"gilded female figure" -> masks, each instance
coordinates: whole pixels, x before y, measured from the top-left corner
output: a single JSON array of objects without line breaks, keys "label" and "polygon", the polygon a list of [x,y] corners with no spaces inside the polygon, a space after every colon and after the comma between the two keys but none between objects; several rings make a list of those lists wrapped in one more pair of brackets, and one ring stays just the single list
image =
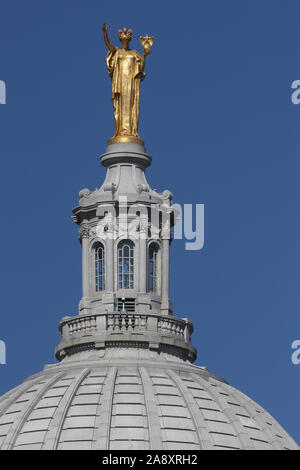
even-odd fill
[{"label": "gilded female figure", "polygon": [[132,30],[124,28],[123,30],[119,30],[119,38],[122,44],[121,49],[113,45],[109,42],[107,31],[108,27],[104,24],[102,28],[106,45],[109,51],[107,55],[107,66],[108,72],[112,80],[112,99],[114,111],[114,120],[115,130],[114,135],[110,142],[141,142],[138,132],[139,109],[140,93],[140,83],[145,77],[145,57],[150,53],[154,38],[146,36],[140,38],[143,48],[143,56],[134,50],[129,50],[129,43],[132,37]]}]

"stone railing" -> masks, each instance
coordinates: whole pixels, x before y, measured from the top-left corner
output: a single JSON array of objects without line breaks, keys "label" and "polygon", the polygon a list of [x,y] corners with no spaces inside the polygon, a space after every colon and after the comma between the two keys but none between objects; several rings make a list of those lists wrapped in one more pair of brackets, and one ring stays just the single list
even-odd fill
[{"label": "stone railing", "polygon": [[87,334],[91,333],[96,330],[96,317],[95,315],[91,315],[89,316],[83,316],[81,317],[79,316],[71,320],[68,320],[65,324],[69,330],[69,334],[70,336],[74,336],[83,334]]},{"label": "stone railing", "polygon": [[66,354],[73,354],[72,351],[83,350],[89,348],[106,348],[107,343],[111,348],[113,344],[119,345],[123,341],[135,344],[148,344],[150,348],[169,347],[178,350],[186,350],[190,357],[196,358],[195,350],[191,345],[190,340],[193,329],[192,323],[186,319],[177,318],[170,315],[163,315],[151,313],[146,314],[142,314],[135,312],[122,312],[104,313],[85,315],[81,315],[74,317],[64,317],[59,324],[59,328],[61,335],[61,342],[56,349],[56,355],[59,360]]},{"label": "stone railing", "polygon": [[119,312],[117,313],[107,314],[107,331],[124,331],[143,330],[147,330],[147,315],[143,315],[135,313],[125,313]]},{"label": "stone railing", "polygon": [[169,333],[178,336],[184,337],[184,332],[187,327],[188,324],[183,320],[175,318],[165,317],[167,316],[163,316],[158,318],[158,331]]},{"label": "stone railing", "polygon": [[81,336],[92,335],[96,332],[123,332],[144,331],[159,332],[163,334],[170,335],[180,338],[188,342],[190,338],[193,328],[191,323],[186,319],[182,319],[171,316],[166,316],[151,314],[141,314],[133,312],[115,312],[117,313],[96,314],[73,317],[64,317],[60,323],[59,329],[63,338],[72,338]]}]

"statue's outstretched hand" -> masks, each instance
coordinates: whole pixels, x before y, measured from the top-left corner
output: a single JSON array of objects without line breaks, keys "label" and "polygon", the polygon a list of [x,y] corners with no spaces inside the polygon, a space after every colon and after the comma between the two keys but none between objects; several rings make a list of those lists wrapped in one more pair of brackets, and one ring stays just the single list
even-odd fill
[{"label": "statue's outstretched hand", "polygon": [[102,26],[102,30],[105,34],[107,32],[108,28],[108,26],[104,23]]}]

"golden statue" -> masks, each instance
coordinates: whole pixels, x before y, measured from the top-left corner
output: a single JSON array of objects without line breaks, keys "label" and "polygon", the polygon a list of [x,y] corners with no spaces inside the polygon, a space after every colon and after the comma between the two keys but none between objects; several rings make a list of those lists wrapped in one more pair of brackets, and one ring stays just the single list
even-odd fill
[{"label": "golden statue", "polygon": [[120,40],[122,44],[122,49],[112,45],[109,41],[107,32],[108,28],[104,23],[102,29],[104,36],[105,43],[109,51],[107,55],[107,66],[108,72],[112,80],[112,100],[114,112],[114,121],[115,129],[114,136],[110,139],[109,143],[125,142],[132,142],[143,143],[138,134],[139,109],[140,93],[140,83],[145,77],[145,58],[150,52],[155,38],[147,36],[139,38],[143,48],[143,56],[134,50],[129,50],[129,43],[132,37],[132,30],[123,29],[118,31]]}]

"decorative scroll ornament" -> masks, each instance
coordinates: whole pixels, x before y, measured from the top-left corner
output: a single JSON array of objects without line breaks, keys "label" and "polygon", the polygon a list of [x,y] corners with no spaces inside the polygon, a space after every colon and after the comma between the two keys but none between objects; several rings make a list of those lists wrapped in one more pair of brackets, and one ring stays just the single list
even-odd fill
[{"label": "decorative scroll ornament", "polygon": [[85,198],[90,197],[88,196],[92,193],[91,192],[88,188],[86,188],[82,189],[79,193],[79,198],[82,199],[80,198]]},{"label": "decorative scroll ornament", "polygon": [[90,234],[90,231],[88,226],[84,225],[82,225],[79,230],[80,235],[80,239],[87,238],[89,238]]},{"label": "decorative scroll ornament", "polygon": [[116,224],[112,215],[110,214],[106,214],[104,218],[98,222],[96,227],[95,230],[95,234],[98,238],[103,239],[108,238],[115,237],[117,232]]},{"label": "decorative scroll ornament", "polygon": [[143,192],[149,192],[150,190],[149,186],[145,184],[138,184],[136,187],[136,189],[139,194]]},{"label": "decorative scroll ornament", "polygon": [[148,234],[148,230],[149,226],[148,217],[140,217],[139,225],[139,229],[140,233]]},{"label": "decorative scroll ornament", "polygon": [[117,186],[114,182],[110,183],[107,183],[103,185],[103,190],[107,192],[108,191],[112,191],[114,194],[115,190],[116,192]]},{"label": "decorative scroll ornament", "polygon": [[107,222],[105,228],[106,232],[110,234],[114,234],[116,230],[116,226],[115,224],[112,216],[107,216]]},{"label": "decorative scroll ornament", "polygon": [[167,214],[167,216],[164,221],[163,224],[161,231],[161,238],[164,239],[170,239],[171,237],[171,227],[170,218],[170,214]]},{"label": "decorative scroll ornament", "polygon": [[163,200],[162,206],[165,206],[170,207],[172,201],[173,195],[170,190],[164,190],[160,195]]}]

